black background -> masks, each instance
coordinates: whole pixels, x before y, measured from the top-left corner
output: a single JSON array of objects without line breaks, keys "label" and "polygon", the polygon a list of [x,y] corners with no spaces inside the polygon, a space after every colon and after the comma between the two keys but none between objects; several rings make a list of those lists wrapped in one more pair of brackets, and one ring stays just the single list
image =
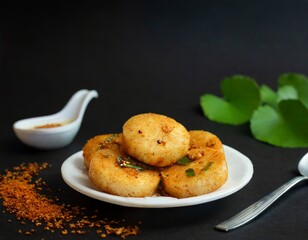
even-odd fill
[{"label": "black background", "polygon": [[[63,190],[59,197],[64,202],[101,210],[103,216],[120,219],[125,218],[127,224],[135,224],[141,221],[141,234],[130,239],[304,239],[308,236],[307,183],[300,184],[289,192],[269,210],[250,224],[229,233],[225,233],[214,230],[214,226],[232,216],[279,186],[297,174],[297,162],[308,148],[291,149],[274,147],[252,139],[248,124],[234,127],[211,122],[203,116],[199,103],[199,97],[204,93],[220,94],[219,83],[224,77],[239,73],[248,75],[256,79],[260,85],[264,83],[276,90],[277,78],[281,73],[290,72],[308,73],[308,1],[236,1],[87,1],[83,2],[51,1],[33,2],[2,1],[0,5],[0,80],[0,145],[0,170],[13,167],[23,162],[48,162],[53,166],[41,174],[50,188]],[[224,199],[195,206],[165,209],[145,209],[122,207],[98,201],[82,195],[69,188],[62,179],[60,172],[61,165],[66,158],[81,149],[87,139],[98,134],[120,132],[123,124],[131,115],[145,112],[154,112],[164,114],[174,118],[189,129],[202,129],[210,131],[219,136],[223,143],[237,149],[250,158],[254,166],[254,176],[248,185],[240,191]],[[13,122],[24,118],[54,113],[61,109],[72,94],[81,88],[96,89],[100,96],[89,103],[80,131],[73,143],[64,148],[51,151],[39,151],[23,145],[14,135],[12,128]],[[0,239],[25,239],[16,232],[21,227],[17,221],[7,222],[15,217],[0,211]],[[77,236],[50,235],[39,230],[31,239],[70,239]],[[94,239],[97,235],[93,233],[77,239]]]}]

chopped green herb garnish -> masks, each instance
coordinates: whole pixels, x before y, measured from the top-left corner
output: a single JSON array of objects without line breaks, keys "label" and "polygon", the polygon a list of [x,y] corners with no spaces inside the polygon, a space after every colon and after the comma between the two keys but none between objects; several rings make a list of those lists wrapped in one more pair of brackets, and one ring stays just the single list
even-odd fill
[{"label": "chopped green herb garnish", "polygon": [[113,134],[107,138],[101,143],[99,144],[99,148],[102,149],[107,148],[111,143],[112,145],[118,136],[118,134]]},{"label": "chopped green herb garnish", "polygon": [[136,165],[128,164],[124,164],[120,167],[125,167],[132,168],[137,170],[142,171],[145,169],[141,167]]},{"label": "chopped green herb garnish", "polygon": [[112,142],[114,139],[115,138],[119,135],[117,134],[113,134],[104,141],[106,142]]},{"label": "chopped green herb garnish", "polygon": [[151,170],[152,168],[152,167],[147,165],[140,162],[138,162],[130,157],[126,157],[118,156],[117,159],[117,163],[118,163],[120,167],[126,167],[135,169],[140,171],[147,170]]},{"label": "chopped green herb garnish", "polygon": [[188,177],[196,176],[195,175],[195,173],[194,169],[190,168],[185,171],[185,172]]},{"label": "chopped green herb garnish", "polygon": [[205,171],[206,171],[212,166],[213,162],[208,162],[202,170]]},{"label": "chopped green herb garnish", "polygon": [[178,164],[183,165],[187,165],[192,161],[186,156],[182,158],[177,161]]}]

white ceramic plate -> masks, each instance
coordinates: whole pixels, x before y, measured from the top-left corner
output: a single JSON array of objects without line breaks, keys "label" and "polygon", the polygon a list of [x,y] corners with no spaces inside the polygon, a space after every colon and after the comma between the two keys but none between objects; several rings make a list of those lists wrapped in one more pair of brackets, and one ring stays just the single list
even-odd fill
[{"label": "white ceramic plate", "polygon": [[211,193],[195,197],[179,199],[171,197],[160,196],[140,198],[128,197],[122,197],[109,194],[102,192],[95,187],[89,179],[82,154],[82,151],[77,152],[64,161],[61,168],[62,177],[68,185],[77,191],[87,196],[106,202],[129,207],[150,208],[163,208],[189,206],[200,204],[223,198],[232,194],[240,190],[251,180],[253,173],[253,166],[250,160],[244,155],[238,151],[228,146],[224,145],[224,149],[228,165],[229,175],[227,182],[219,189]]}]

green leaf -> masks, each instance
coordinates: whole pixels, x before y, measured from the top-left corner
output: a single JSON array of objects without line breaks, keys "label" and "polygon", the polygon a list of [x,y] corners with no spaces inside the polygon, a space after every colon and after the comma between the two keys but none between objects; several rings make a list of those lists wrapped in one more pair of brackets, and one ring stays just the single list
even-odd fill
[{"label": "green leaf", "polygon": [[308,142],[308,110],[301,101],[297,100],[289,100],[287,101],[282,101],[279,103],[279,107],[281,114],[290,127],[300,138],[307,139]]},{"label": "green leaf", "polygon": [[279,102],[283,100],[287,100],[294,99],[294,100],[299,99],[298,93],[296,89],[292,86],[290,85],[280,86],[277,92],[277,102]]},{"label": "green leaf", "polygon": [[213,162],[208,162],[204,167],[202,170],[205,171],[210,170],[208,169],[212,166]]},{"label": "green leaf", "polygon": [[239,75],[235,75],[224,79],[221,83],[221,89],[224,99],[211,94],[204,94],[200,99],[200,104],[204,114],[206,116],[211,120],[226,124],[237,125],[245,123],[249,121],[251,117],[254,110],[260,105],[261,99],[259,87],[255,80],[247,76]]},{"label": "green leaf", "polygon": [[180,165],[187,165],[192,162],[191,161],[189,158],[190,157],[185,156],[184,157],[178,160],[177,163]]},{"label": "green leaf", "polygon": [[276,146],[293,148],[298,147],[308,147],[308,130],[307,126],[308,120],[308,111],[301,101],[297,100],[281,100],[278,105],[279,111],[267,105],[259,107],[254,113],[251,120],[250,125],[251,131],[254,137],[259,140]]},{"label": "green leaf", "polygon": [[277,97],[278,97],[276,92],[272,90],[269,86],[265,85],[262,85],[260,88],[261,100],[263,104],[268,104],[276,108],[277,106]]},{"label": "green leaf", "polygon": [[278,88],[276,92],[266,85],[259,87],[255,80],[247,76],[239,75],[234,75],[224,79],[221,83],[222,98],[211,94],[204,94],[200,99],[200,104],[205,116],[214,121],[227,124],[238,125],[250,121],[251,132],[256,139],[280,147],[308,147],[308,77],[302,74],[294,73],[285,73],[280,76],[278,80]]},{"label": "green leaf", "polygon": [[151,170],[154,169],[150,166],[144,163],[138,161],[130,157],[124,156],[118,156],[117,159],[117,163],[118,163],[120,167],[124,167],[131,168],[135,169],[139,171],[147,170]]},{"label": "green leaf", "polygon": [[185,172],[188,177],[192,177],[195,176],[195,172],[194,169],[190,168],[185,171]]},{"label": "green leaf", "polygon": [[293,86],[296,90],[298,94],[298,99],[302,101],[304,105],[308,108],[308,77],[302,74],[294,73],[285,73],[287,74],[283,74],[279,77],[278,82],[279,87],[288,86]]},{"label": "green leaf", "polygon": [[249,116],[243,113],[238,109],[230,103],[214,95],[208,94],[201,96],[200,102],[204,115],[208,117],[210,120],[222,123],[234,125],[238,125],[244,123],[245,123],[249,120]]}]

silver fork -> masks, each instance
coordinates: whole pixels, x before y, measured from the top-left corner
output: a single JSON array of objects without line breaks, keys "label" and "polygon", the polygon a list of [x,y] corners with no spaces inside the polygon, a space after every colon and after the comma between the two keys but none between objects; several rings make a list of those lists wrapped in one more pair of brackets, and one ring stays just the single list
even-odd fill
[{"label": "silver fork", "polygon": [[292,179],[273,192],[267,195],[261,199],[240,212],[238,214],[231,218],[215,226],[215,228],[219,230],[226,231],[226,232],[239,227],[247,223],[252,220],[264,211],[272,204],[282,195],[292,187],[298,183],[304,180],[308,180],[308,178],[304,176],[299,176]]}]

